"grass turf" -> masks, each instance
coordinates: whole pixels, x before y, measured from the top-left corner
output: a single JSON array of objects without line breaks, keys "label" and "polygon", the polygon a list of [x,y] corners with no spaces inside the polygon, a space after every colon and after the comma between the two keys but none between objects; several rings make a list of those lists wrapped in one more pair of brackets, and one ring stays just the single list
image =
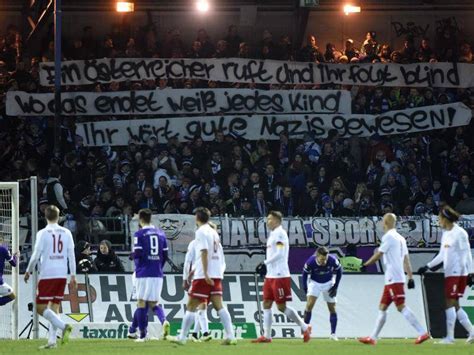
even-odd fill
[{"label": "grass turf", "polygon": [[[252,354],[265,355],[312,355],[316,354],[343,355],[350,355],[381,354],[386,355],[425,354],[429,355],[474,354],[474,345],[468,345],[462,340],[458,340],[456,344],[447,346],[437,345],[431,340],[419,346],[413,345],[413,340],[405,340],[383,339],[375,346],[370,346],[359,343],[355,340],[342,340],[338,342],[333,342],[328,340],[314,339],[306,345],[300,340],[276,340],[271,344],[253,344],[246,340],[240,341],[237,346],[221,346],[219,341],[212,341],[208,343],[193,343],[189,342],[184,346],[179,346],[163,341],[151,341],[144,343],[135,343],[130,340],[71,340],[69,344],[62,346],[58,345],[57,349],[40,351],[44,353],[76,355],[85,355],[89,354],[100,355],[104,354],[123,355],[161,354],[170,355],[202,354],[209,355],[248,355]],[[0,341],[0,354],[14,355],[39,353],[38,346],[45,344],[45,340],[23,340],[19,341]]]}]

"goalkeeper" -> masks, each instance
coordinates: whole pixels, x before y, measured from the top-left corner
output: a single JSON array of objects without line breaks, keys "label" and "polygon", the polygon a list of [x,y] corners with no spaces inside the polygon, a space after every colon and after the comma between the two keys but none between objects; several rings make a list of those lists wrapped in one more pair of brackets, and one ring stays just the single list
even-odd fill
[{"label": "goalkeeper", "polygon": [[12,267],[16,267],[18,258],[18,252],[11,255],[7,247],[2,245],[3,239],[4,238],[0,237],[0,306],[6,305],[17,297],[13,291],[12,287],[3,281],[3,273],[5,265],[5,262],[8,262]]}]

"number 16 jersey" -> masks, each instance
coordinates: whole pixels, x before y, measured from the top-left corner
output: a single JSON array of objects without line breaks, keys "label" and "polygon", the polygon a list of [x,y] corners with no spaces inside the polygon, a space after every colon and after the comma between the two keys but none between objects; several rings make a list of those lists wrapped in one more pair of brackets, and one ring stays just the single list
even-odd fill
[{"label": "number 16 jersey", "polygon": [[71,232],[67,229],[56,224],[49,224],[43,229],[37,232],[34,251],[27,269],[28,272],[32,273],[37,262],[39,262],[39,280],[51,279],[67,278],[69,265],[71,275],[75,275],[75,265],[74,244]]},{"label": "number 16 jersey", "polygon": [[153,226],[148,226],[137,231],[134,235],[135,270],[136,278],[157,277],[163,277],[163,268],[165,261],[166,263],[168,249],[166,237],[163,231]]}]

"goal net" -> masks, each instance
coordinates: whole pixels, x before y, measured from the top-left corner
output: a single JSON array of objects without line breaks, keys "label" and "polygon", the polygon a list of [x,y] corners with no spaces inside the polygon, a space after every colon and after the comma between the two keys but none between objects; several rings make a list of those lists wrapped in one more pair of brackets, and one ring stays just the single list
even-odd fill
[{"label": "goal net", "polygon": [[[19,250],[19,186],[17,182],[7,182],[9,183],[0,182],[0,243],[6,247],[13,253]],[[13,301],[4,306],[0,306],[0,338],[18,339],[18,314],[17,301]],[[7,261],[3,272],[3,281],[11,286],[18,299],[18,283],[19,267],[12,268]]]}]

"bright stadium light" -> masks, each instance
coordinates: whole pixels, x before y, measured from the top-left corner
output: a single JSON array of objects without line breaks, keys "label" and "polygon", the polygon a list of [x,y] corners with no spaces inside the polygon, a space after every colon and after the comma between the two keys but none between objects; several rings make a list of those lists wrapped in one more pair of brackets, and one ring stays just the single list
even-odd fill
[{"label": "bright stadium light", "polygon": [[352,13],[359,13],[361,12],[361,8],[360,6],[356,6],[348,4],[346,4],[343,9],[343,10],[346,16]]},{"label": "bright stadium light", "polygon": [[208,1],[206,0],[198,0],[196,4],[196,7],[198,11],[203,13],[208,11],[210,6]]},{"label": "bright stadium light", "polygon": [[126,13],[134,12],[134,3],[132,2],[124,1],[120,1],[116,3],[116,10],[117,12]]}]

